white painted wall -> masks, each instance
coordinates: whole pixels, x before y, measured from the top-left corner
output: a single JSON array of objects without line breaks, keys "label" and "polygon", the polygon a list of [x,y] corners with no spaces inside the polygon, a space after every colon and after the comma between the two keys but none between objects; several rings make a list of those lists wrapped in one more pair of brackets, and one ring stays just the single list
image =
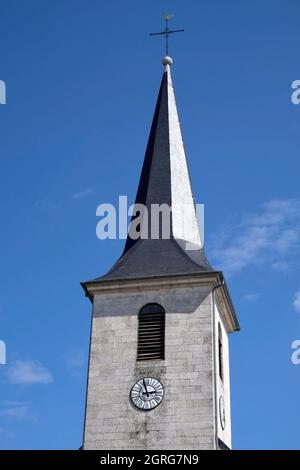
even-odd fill
[{"label": "white painted wall", "polygon": [[[215,302],[215,352],[216,378],[216,402],[217,424],[217,436],[231,449],[231,421],[230,398],[230,381],[229,358],[229,344],[228,335],[224,326],[217,303]],[[224,377],[222,382],[219,372],[218,343],[218,324],[222,325],[221,326],[223,342],[223,373]],[[223,396],[225,404],[226,418],[226,425],[224,430],[222,429],[220,421],[219,410],[219,400],[220,396]]]}]

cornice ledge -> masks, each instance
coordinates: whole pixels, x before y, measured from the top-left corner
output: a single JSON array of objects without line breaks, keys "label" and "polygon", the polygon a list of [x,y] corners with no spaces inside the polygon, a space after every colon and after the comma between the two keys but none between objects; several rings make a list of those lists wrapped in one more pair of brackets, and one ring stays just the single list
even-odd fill
[{"label": "cornice ledge", "polygon": [[138,290],[145,290],[166,287],[188,287],[200,285],[213,285],[221,282],[222,277],[222,273],[218,271],[213,271],[209,272],[163,276],[157,276],[141,278],[124,279],[116,280],[97,280],[82,282],[81,284],[87,296],[92,300],[95,295],[99,295],[110,292],[111,293]]}]

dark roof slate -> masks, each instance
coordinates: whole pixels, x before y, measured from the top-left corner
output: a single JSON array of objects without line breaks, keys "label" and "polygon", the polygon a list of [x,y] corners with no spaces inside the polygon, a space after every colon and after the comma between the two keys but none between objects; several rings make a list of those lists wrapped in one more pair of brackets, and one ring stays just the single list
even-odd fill
[{"label": "dark roof slate", "polygon": [[[113,280],[165,275],[189,274],[203,272],[212,270],[204,254],[204,249],[199,250],[197,262],[190,258],[174,237],[171,225],[171,238],[154,240],[150,238],[134,240],[128,237],[126,241],[124,250],[122,255],[109,272],[96,280]],[[172,186],[170,155],[170,143],[169,139],[170,125],[170,119],[168,103],[168,70],[163,75],[150,132],[135,203],[143,204],[150,210],[151,204],[172,204],[171,195]]]}]

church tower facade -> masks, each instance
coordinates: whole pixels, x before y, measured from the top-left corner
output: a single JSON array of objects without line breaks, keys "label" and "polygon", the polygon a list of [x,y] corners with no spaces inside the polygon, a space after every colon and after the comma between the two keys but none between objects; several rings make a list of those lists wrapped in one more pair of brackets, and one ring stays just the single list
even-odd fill
[{"label": "church tower facade", "polygon": [[[177,110],[171,74],[172,59],[166,56],[163,61],[164,70],[150,133],[136,199],[135,207],[140,215],[140,237],[133,237],[130,230],[122,256],[107,274],[94,280],[81,283],[93,307],[84,437],[83,449],[210,449],[231,448],[230,393],[228,335],[240,328],[222,272],[214,270],[207,261],[198,227],[195,207]],[[169,237],[154,222],[154,210],[170,207]],[[132,227],[136,220],[133,216]]]}]

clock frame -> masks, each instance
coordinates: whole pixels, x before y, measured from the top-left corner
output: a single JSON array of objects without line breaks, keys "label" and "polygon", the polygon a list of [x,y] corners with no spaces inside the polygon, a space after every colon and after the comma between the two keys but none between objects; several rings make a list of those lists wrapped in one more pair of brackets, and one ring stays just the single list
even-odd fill
[{"label": "clock frame", "polygon": [[164,388],[160,381],[154,378],[150,377],[145,377],[140,379],[135,383],[131,389],[130,394],[130,400],[134,407],[141,411],[150,411],[154,409],[162,402],[164,395]]}]

